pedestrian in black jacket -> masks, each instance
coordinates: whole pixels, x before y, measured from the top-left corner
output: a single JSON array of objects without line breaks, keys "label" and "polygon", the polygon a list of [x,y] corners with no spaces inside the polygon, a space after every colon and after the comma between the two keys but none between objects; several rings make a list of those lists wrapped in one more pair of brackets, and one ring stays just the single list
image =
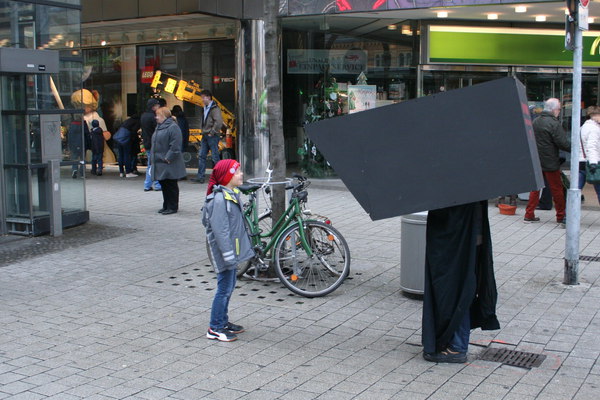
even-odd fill
[{"label": "pedestrian in black jacket", "polygon": [[173,117],[175,117],[182,134],[182,154],[187,147],[189,143],[189,134],[190,136],[189,128],[189,124],[187,119],[180,105],[174,105],[171,112]]},{"label": "pedestrian in black jacket", "polygon": [[102,128],[101,129],[99,125],[99,121],[94,119],[91,123],[92,129],[90,133],[91,139],[92,162],[91,165],[91,174],[101,176],[103,168],[103,161],[104,143],[105,141]]},{"label": "pedestrian in black jacket", "polygon": [[137,136],[137,132],[140,128],[140,119],[135,115],[123,121],[115,136],[118,136],[121,131],[127,133],[127,140],[120,143],[118,142],[119,157],[118,160],[120,173],[120,177],[133,178],[138,175],[133,174],[132,168],[131,157],[132,150],[131,149],[134,135]]}]

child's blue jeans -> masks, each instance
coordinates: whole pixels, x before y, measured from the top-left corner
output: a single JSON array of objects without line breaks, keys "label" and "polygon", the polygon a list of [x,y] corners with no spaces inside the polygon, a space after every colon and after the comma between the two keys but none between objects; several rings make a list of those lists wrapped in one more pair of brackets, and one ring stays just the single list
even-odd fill
[{"label": "child's blue jeans", "polygon": [[210,329],[217,330],[225,328],[229,321],[228,316],[228,309],[229,301],[236,285],[236,269],[231,269],[217,274],[217,291],[216,291],[212,306],[210,324]]}]

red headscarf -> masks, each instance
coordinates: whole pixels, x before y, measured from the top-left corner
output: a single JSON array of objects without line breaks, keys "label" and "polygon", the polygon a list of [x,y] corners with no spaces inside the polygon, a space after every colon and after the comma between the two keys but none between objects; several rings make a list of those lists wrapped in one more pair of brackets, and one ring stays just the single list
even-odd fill
[{"label": "red headscarf", "polygon": [[214,167],[208,183],[207,195],[211,194],[215,185],[220,185],[225,186],[230,182],[236,171],[240,167],[240,163],[235,160],[231,159],[226,159],[224,160],[220,160]]}]

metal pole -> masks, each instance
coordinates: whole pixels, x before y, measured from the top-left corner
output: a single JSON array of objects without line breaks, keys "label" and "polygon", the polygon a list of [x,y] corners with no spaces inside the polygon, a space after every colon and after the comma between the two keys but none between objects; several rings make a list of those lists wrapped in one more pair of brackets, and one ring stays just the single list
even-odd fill
[{"label": "metal pole", "polygon": [[570,186],[567,197],[567,208],[566,239],[563,283],[569,285],[577,285],[579,274],[579,238],[581,211],[581,191],[579,188],[579,158],[580,136],[581,94],[582,66],[582,32],[579,28],[579,23],[577,20],[575,30],[573,64],[572,112],[571,141],[570,182]]},{"label": "metal pole", "polygon": [[62,219],[61,193],[60,188],[60,160],[50,160],[48,163],[48,176],[49,196],[48,196],[50,216],[50,232],[52,236],[61,236],[63,232]]}]

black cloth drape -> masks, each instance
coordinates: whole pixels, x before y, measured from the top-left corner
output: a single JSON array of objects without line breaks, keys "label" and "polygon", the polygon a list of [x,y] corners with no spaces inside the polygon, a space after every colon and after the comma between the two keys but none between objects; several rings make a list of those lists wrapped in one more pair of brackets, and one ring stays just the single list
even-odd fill
[{"label": "black cloth drape", "polygon": [[[495,312],[497,293],[493,267],[491,238],[488,217],[487,201],[484,201],[429,211],[427,222],[425,280],[422,327],[422,341],[425,353],[433,353],[445,350],[453,334],[457,329],[466,312],[470,312],[471,320],[471,329],[480,328],[487,330],[499,329],[499,324]],[[482,236],[478,247],[478,235]]]}]

